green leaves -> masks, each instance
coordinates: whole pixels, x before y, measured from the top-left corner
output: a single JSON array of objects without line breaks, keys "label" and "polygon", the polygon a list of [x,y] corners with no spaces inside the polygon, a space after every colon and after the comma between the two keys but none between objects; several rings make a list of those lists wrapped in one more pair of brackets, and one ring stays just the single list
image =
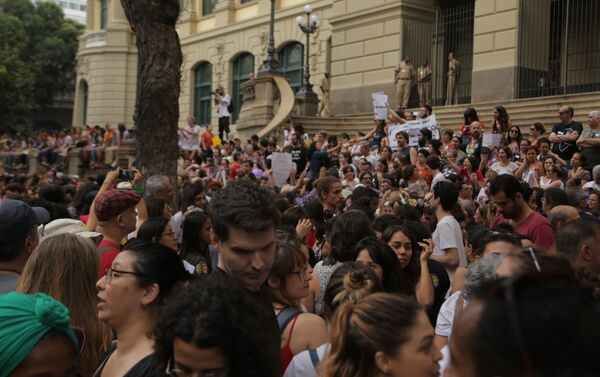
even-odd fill
[{"label": "green leaves", "polygon": [[52,2],[43,2],[35,5],[29,0],[0,0],[0,128],[11,128],[25,117],[32,109],[50,106],[55,97],[73,90],[75,74],[76,57],[78,38],[84,30],[84,26],[71,20],[65,20],[62,9]]}]

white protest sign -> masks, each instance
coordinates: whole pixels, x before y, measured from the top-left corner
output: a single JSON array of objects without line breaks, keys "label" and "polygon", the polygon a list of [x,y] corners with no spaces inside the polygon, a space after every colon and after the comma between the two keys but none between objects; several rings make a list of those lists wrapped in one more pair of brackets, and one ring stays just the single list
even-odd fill
[{"label": "white protest sign", "polygon": [[276,152],[271,154],[271,165],[273,178],[276,186],[281,188],[283,184],[285,184],[289,177],[292,169],[292,153],[280,153]]},{"label": "white protest sign", "polygon": [[484,133],[482,143],[482,147],[489,147],[490,145],[496,147],[500,146],[501,136],[502,135],[498,134]]},{"label": "white protest sign", "polygon": [[397,124],[390,127],[389,142],[390,147],[395,151],[397,148],[397,144],[395,136],[398,132],[404,131],[408,133],[409,137],[408,145],[418,147],[418,132],[423,128],[429,129],[432,133],[433,139],[439,139],[439,129],[435,115],[431,115],[430,117],[423,119],[409,121],[401,125]]},{"label": "white protest sign", "polygon": [[375,118],[379,120],[383,120],[387,119],[387,107],[386,105],[388,101],[388,97],[382,92],[376,92],[372,94],[374,114]]}]

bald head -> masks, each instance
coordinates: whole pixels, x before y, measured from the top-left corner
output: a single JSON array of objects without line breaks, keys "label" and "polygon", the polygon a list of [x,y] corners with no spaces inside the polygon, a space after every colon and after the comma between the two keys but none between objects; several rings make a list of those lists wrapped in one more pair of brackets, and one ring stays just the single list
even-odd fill
[{"label": "bald head", "polygon": [[571,221],[577,220],[581,218],[578,210],[574,207],[566,205],[559,205],[554,207],[549,211],[548,218],[555,230],[559,229],[563,225]]}]

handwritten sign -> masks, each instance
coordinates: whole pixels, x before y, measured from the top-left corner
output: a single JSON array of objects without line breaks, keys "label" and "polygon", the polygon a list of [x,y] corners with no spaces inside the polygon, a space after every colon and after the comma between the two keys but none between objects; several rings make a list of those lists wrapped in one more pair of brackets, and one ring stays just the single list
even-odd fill
[{"label": "handwritten sign", "polygon": [[402,131],[407,132],[409,136],[409,145],[417,147],[418,145],[418,134],[420,129],[425,128],[429,129],[432,133],[432,137],[437,140],[440,137],[439,130],[435,113],[427,118],[407,122],[404,124],[398,124],[394,125],[389,128],[389,144],[393,151],[398,148],[396,140],[396,134]]},{"label": "handwritten sign", "polygon": [[500,134],[483,133],[482,147],[489,147],[490,145],[496,147],[500,146],[501,136]]},{"label": "handwritten sign", "polygon": [[387,119],[387,107],[386,105],[388,101],[388,96],[381,92],[376,92],[372,94],[374,114],[375,118],[379,120],[383,120]]},{"label": "handwritten sign", "polygon": [[273,175],[274,182],[277,187],[282,187],[286,182],[290,176],[292,168],[292,153],[280,153],[276,152],[271,154],[271,164]]}]

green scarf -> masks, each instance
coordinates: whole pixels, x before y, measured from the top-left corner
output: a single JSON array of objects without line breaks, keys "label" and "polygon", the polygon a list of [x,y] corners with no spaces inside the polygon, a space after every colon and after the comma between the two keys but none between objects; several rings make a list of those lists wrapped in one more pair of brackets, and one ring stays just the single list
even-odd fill
[{"label": "green scarf", "polygon": [[62,331],[70,338],[77,350],[79,347],[77,338],[74,332],[69,326],[71,320],[68,308],[48,295],[41,293],[30,295],[14,292],[0,295],[0,377],[6,377],[19,365],[36,346],[43,336],[51,329]]}]

